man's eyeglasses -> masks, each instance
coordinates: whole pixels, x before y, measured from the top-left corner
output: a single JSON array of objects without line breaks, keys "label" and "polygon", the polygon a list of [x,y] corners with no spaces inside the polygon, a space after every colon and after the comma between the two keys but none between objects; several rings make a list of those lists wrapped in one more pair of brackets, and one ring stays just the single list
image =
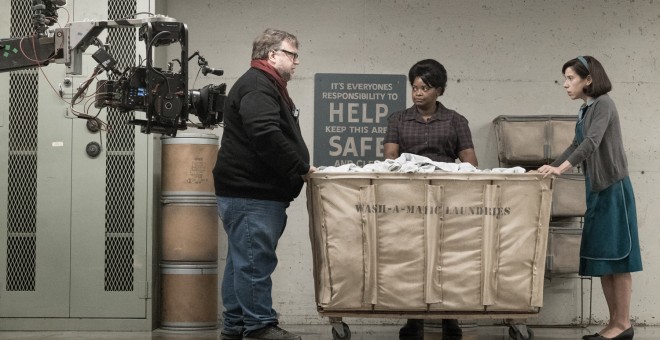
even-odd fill
[{"label": "man's eyeglasses", "polygon": [[288,56],[292,58],[293,61],[298,60],[299,56],[298,53],[296,53],[283,49],[279,49],[276,51],[281,51],[288,55]]}]

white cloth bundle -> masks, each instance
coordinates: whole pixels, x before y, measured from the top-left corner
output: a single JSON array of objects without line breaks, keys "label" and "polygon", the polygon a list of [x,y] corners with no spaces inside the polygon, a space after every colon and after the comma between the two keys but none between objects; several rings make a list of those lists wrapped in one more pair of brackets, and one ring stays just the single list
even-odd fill
[{"label": "white cloth bundle", "polygon": [[469,163],[456,163],[436,162],[427,157],[409,153],[402,153],[396,160],[388,159],[384,161],[376,161],[361,167],[354,164],[346,164],[339,166],[319,166],[319,172],[327,172],[331,173],[346,172],[389,172],[412,173],[427,173],[436,171],[453,172],[481,172],[504,173],[525,173],[525,169],[521,167],[484,169],[478,169]]}]

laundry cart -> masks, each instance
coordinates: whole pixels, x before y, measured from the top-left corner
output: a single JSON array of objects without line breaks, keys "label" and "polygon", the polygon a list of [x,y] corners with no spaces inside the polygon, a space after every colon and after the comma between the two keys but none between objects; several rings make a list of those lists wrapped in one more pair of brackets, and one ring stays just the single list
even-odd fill
[{"label": "laundry cart", "polygon": [[310,174],[307,191],[317,310],[321,316],[329,317],[334,339],[351,339],[350,329],[342,317],[416,318],[425,319],[441,318],[504,319],[509,322],[509,333],[513,339],[532,339],[533,331],[515,321],[537,315],[543,303],[543,288],[553,179],[537,174],[468,173],[319,173]]}]

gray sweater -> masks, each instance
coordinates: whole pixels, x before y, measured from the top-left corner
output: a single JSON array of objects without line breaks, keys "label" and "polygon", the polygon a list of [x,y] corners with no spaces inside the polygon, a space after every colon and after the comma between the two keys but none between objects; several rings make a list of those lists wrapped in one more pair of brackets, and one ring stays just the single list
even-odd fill
[{"label": "gray sweater", "polygon": [[569,147],[550,165],[559,166],[566,160],[574,166],[586,162],[586,175],[590,181],[592,191],[596,192],[604,190],[612,184],[628,176],[627,160],[623,145],[619,118],[616,107],[609,95],[605,94],[596,98],[587,110],[584,125],[584,140],[578,145],[575,138]]}]

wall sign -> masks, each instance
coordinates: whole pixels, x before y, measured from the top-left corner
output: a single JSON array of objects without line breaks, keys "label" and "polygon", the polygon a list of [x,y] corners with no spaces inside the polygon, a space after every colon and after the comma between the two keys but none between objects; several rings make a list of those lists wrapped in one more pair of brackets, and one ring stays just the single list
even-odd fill
[{"label": "wall sign", "polygon": [[387,126],[387,118],[394,112],[405,109],[407,80],[405,75],[355,74],[336,74],[320,73],[315,75],[314,127],[314,150],[313,165],[318,166],[337,166],[350,163],[360,166],[384,159],[383,142]]}]

